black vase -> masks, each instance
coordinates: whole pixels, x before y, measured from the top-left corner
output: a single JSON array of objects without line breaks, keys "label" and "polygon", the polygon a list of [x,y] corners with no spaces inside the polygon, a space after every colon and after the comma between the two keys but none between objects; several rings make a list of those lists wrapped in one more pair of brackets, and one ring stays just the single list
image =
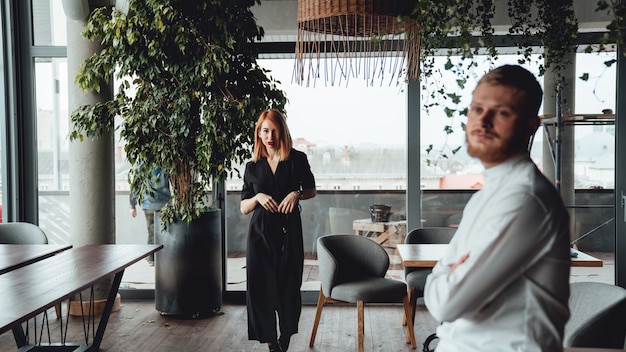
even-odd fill
[{"label": "black vase", "polygon": [[178,220],[168,225],[165,230],[161,229],[160,217],[155,215],[155,243],[163,245],[163,249],[157,252],[155,256],[155,300],[156,310],[164,315],[175,315],[184,318],[199,318],[213,315],[220,310],[222,303],[223,280],[222,275],[222,250],[221,217],[220,210],[205,213],[199,218],[188,224],[184,221]]}]

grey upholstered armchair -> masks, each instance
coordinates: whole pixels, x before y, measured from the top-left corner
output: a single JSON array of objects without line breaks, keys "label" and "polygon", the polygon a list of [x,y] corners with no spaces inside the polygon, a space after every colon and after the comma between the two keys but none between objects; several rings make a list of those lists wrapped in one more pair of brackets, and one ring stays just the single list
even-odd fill
[{"label": "grey upholstered armchair", "polygon": [[[314,345],[317,329],[324,304],[331,302],[338,302],[357,303],[357,347],[359,352],[364,351],[364,303],[382,303],[403,302],[405,315],[409,313],[409,302],[405,282],[384,278],[389,266],[389,256],[381,246],[368,238],[350,234],[339,234],[337,235],[328,235],[320,237],[317,242],[318,261],[321,285],[315,318],[310,339],[310,347]],[[406,334],[406,341],[416,348],[415,340],[412,322],[408,322]]]},{"label": "grey upholstered armchair", "polygon": [[[444,227],[426,227],[411,230],[405,238],[404,243],[411,244],[448,244],[456,231],[456,228]],[[412,323],[414,318],[417,298],[422,297],[425,284],[426,278],[431,272],[431,268],[405,268],[405,278],[408,288],[409,302],[410,300]]]},{"label": "grey upholstered armchair", "polygon": [[569,304],[571,315],[565,327],[564,347],[587,347],[623,349],[626,335],[626,289],[610,284],[595,282],[576,282],[570,284],[570,295]]},{"label": "grey upholstered armchair", "polygon": [[[9,223],[4,223],[0,224],[0,244],[48,244],[48,239],[44,231],[39,226],[25,222],[11,222]],[[61,317],[61,304],[56,304],[55,309],[57,317]]]},{"label": "grey upholstered armchair", "polygon": [[0,244],[48,244],[48,240],[43,230],[39,226],[25,222],[12,222],[0,224]]}]

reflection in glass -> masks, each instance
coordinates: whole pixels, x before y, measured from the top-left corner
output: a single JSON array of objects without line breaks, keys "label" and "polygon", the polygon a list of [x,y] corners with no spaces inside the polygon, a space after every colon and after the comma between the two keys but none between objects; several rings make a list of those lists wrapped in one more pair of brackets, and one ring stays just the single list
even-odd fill
[{"label": "reflection in glass", "polygon": [[66,19],[61,0],[32,0],[32,11],[33,21],[36,25],[33,26],[33,43],[37,46],[63,46],[67,45],[66,30]]},{"label": "reflection in glass", "polygon": [[35,90],[37,106],[37,140],[38,164],[39,216],[40,226],[46,233],[50,241],[54,243],[70,243],[69,230],[69,144],[67,137],[69,129],[67,85],[68,79],[66,58],[53,59],[38,58],[35,62],[35,75],[36,83]]}]

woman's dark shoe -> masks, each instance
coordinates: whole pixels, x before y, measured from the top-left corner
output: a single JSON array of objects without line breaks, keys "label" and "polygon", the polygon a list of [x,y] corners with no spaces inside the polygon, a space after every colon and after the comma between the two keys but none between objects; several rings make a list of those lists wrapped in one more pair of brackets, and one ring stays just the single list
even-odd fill
[{"label": "woman's dark shoe", "polygon": [[283,352],[287,352],[290,342],[291,336],[281,336],[279,340],[279,343],[281,347]]},{"label": "woman's dark shoe", "polygon": [[269,352],[283,352],[283,348],[282,350],[280,343],[276,342],[272,344],[268,344],[269,350]]}]

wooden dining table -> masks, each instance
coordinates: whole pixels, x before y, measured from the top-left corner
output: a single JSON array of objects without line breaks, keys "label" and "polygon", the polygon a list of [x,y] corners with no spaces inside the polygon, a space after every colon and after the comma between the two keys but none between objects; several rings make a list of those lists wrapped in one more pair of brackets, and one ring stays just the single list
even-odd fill
[{"label": "wooden dining table", "polygon": [[[444,254],[449,244],[397,244],[397,248],[403,267],[415,267],[430,268],[434,267],[437,262]],[[585,253],[572,248],[571,266],[576,267],[602,267],[603,263],[602,260]]]},{"label": "wooden dining table", "polygon": [[[435,266],[439,259],[445,254],[448,244],[398,244],[397,249],[403,265],[405,267],[431,268]],[[601,267],[603,264],[601,260],[590,255],[572,248],[571,265],[577,267]],[[626,351],[626,350],[593,348],[581,348],[565,347],[562,352],[601,352]]]},{"label": "wooden dining table", "polygon": [[0,275],[19,268],[50,257],[73,247],[69,244],[0,244]]},{"label": "wooden dining table", "polygon": [[[118,290],[125,269],[136,262],[161,249],[163,245],[102,244],[103,245],[89,245],[69,249],[57,254],[10,271],[0,276],[0,334],[12,329],[18,351],[98,351]],[[86,332],[85,341],[74,343],[65,341],[63,336],[61,342],[45,344],[41,341],[32,345],[22,327],[23,323],[54,306],[93,286],[105,278],[112,278],[107,299],[96,328],[95,311],[88,310],[82,322]],[[93,306],[94,295],[89,293],[86,298]],[[90,326],[92,335],[89,342]]]},{"label": "wooden dining table", "polygon": [[614,349],[598,348],[578,347],[565,347],[562,352],[613,352],[626,351],[626,350],[622,349]]}]

